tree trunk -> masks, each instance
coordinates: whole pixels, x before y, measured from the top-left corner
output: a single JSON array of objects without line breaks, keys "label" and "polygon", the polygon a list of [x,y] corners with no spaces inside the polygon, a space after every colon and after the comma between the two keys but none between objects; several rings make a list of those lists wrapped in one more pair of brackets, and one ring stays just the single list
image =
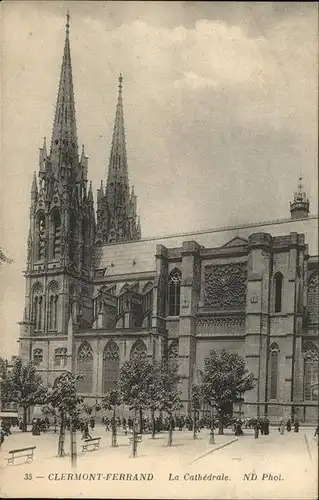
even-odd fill
[{"label": "tree trunk", "polygon": [[172,439],[173,435],[172,424],[172,416],[170,413],[169,418],[169,425],[168,442],[168,446],[172,446]]},{"label": "tree trunk", "polygon": [[132,440],[132,456],[133,458],[136,457],[137,453],[137,434],[136,429],[137,423],[136,412],[136,408],[134,411],[133,425]]},{"label": "tree trunk", "polygon": [[76,433],[76,429],[72,418],[71,417],[70,428],[70,448],[71,462],[72,468],[76,468],[77,462],[77,452]]},{"label": "tree trunk", "polygon": [[151,416],[152,432],[152,439],[156,438],[155,437],[155,411],[153,408],[151,411]]},{"label": "tree trunk", "polygon": [[139,420],[140,434],[144,433],[143,432],[143,411],[141,407],[140,406],[139,413]]},{"label": "tree trunk", "polygon": [[23,407],[23,432],[26,432],[27,430],[27,413],[28,409],[27,407]]},{"label": "tree trunk", "polygon": [[63,457],[65,454],[64,450],[65,436],[65,418],[63,412],[60,417],[61,417],[59,434],[58,449],[58,457]]},{"label": "tree trunk", "polygon": [[218,428],[218,433],[219,435],[223,435],[224,433],[224,413],[221,411],[219,415]]},{"label": "tree trunk", "polygon": [[113,411],[113,415],[112,430],[112,444],[111,442],[112,447],[116,447],[118,446],[117,441],[117,437],[116,420],[116,409],[114,405]]},{"label": "tree trunk", "polygon": [[197,437],[196,433],[197,429],[197,425],[196,427],[197,421],[197,413],[195,409],[193,411],[193,439],[196,439]]}]

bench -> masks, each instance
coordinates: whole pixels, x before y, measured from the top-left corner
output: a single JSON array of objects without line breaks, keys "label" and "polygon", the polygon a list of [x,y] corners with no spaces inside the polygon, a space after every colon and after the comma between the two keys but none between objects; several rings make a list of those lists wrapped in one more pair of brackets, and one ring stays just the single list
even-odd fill
[{"label": "bench", "polygon": [[7,465],[14,465],[14,463],[15,459],[23,457],[26,457],[25,463],[29,463],[33,461],[34,453],[34,449],[36,449],[36,446],[31,446],[33,447],[28,447],[20,449],[12,450],[8,452],[10,456],[6,458],[7,462]]},{"label": "bench", "polygon": [[[138,443],[142,442],[142,434],[136,434],[136,442]],[[132,434],[129,438],[129,442],[132,443],[133,439],[133,435]]]},{"label": "bench", "polygon": [[99,449],[101,437],[95,437],[97,438],[85,439],[84,444],[82,444],[82,451],[93,451]]}]

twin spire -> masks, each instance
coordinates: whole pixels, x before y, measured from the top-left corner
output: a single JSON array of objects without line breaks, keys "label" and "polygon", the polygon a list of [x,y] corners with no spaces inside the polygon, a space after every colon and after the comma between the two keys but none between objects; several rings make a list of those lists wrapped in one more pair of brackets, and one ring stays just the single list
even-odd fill
[{"label": "twin spire", "polygon": [[[104,225],[102,242],[123,241],[140,238],[140,230],[136,212],[136,197],[133,191],[130,194],[125,136],[123,105],[123,77],[121,73],[118,82],[118,96],[111,148],[105,193],[99,189],[98,196],[98,203],[103,198],[102,206],[97,209],[104,212],[103,218],[107,221]],[[64,178],[69,183],[77,182],[82,179],[87,180],[87,159],[82,148],[81,158],[79,158],[76,123],[70,44],[70,16],[68,11],[66,18],[66,29],[64,49],[58,90],[49,157],[54,178]],[[40,151],[40,171],[45,169],[47,155],[44,146]],[[90,197],[92,197],[92,192],[90,187]]]}]

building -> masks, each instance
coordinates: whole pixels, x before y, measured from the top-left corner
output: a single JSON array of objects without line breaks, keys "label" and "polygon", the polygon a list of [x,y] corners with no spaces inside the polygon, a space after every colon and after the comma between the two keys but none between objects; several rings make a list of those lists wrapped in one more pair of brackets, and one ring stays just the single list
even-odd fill
[{"label": "building", "polygon": [[245,357],[247,366],[255,375],[256,387],[245,396],[244,415],[268,414],[272,419],[295,414],[302,421],[314,421],[317,416],[318,393],[312,389],[318,372],[318,308],[319,286],[317,234],[318,217],[309,215],[309,202],[300,182],[290,206],[290,218],[282,220],[215,229],[159,238],[142,239],[134,190],[129,187],[123,114],[122,80],[120,76],[114,129],[107,182],[97,191],[97,210],[94,209],[92,186],[88,181],[88,160],[83,149],[79,154],[76,127],[69,34],[69,19],[67,19],[65,44],[50,148],[44,143],[40,151],[38,176],[34,176],[31,191],[30,226],[25,276],[26,290],[24,317],[20,324],[20,354],[24,360],[33,360],[46,383],[51,384],[65,368],[84,374],[79,389],[85,397],[93,402],[115,385],[121,364],[137,350],[145,353],[152,359],[159,359],[169,351],[174,351],[178,356],[182,379],[184,410],[188,410],[191,385],[210,350],[224,348],[235,351]]}]

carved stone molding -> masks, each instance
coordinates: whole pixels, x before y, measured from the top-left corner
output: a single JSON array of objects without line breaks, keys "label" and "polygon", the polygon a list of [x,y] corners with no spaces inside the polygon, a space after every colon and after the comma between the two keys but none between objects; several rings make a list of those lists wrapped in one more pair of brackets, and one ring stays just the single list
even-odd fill
[{"label": "carved stone molding", "polygon": [[199,317],[197,320],[197,334],[208,335],[240,335],[244,334],[245,324],[245,317],[222,317],[206,316],[204,317]]}]

